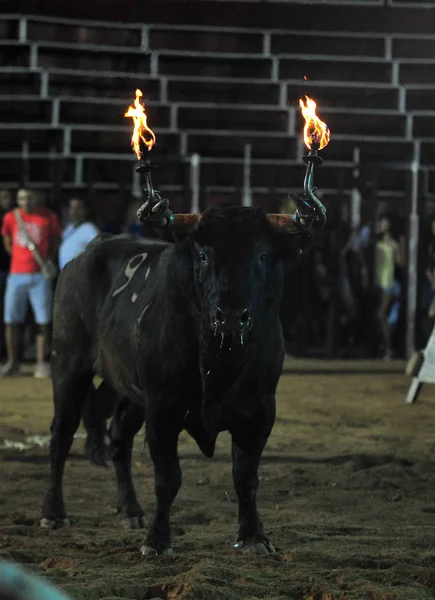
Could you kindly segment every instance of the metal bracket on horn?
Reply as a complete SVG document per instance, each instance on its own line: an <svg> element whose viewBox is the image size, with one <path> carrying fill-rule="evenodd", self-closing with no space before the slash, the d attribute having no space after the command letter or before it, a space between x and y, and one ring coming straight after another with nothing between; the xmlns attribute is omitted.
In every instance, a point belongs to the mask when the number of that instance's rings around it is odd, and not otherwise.
<svg viewBox="0 0 435 600"><path fill-rule="evenodd" d="M136 168L136 172L145 173L146 195L146 200L138 210L137 215L138 219L145 225L149 224L155 227L165 228L173 219L173 214L169 207L169 199L163 198L158 190L154 189L151 177L151 171L158 166L151 164L150 154L141 140L141 158L139 166Z"/></svg>
<svg viewBox="0 0 435 600"><path fill-rule="evenodd" d="M304 196L292 195L298 204L293 218L298 228L308 233L312 234L314 229L323 228L326 221L326 208L315 194L314 177L314 166L323 164L323 160L318 154L318 147L313 146L308 154L303 156L303 160L307 167L304 182Z"/></svg>

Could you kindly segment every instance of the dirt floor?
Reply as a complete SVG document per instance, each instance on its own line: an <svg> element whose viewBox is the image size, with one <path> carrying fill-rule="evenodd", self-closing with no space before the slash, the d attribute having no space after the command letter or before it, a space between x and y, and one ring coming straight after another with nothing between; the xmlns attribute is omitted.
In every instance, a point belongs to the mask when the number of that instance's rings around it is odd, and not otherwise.
<svg viewBox="0 0 435 600"><path fill-rule="evenodd" d="M362 368L322 362L310 363L296 361L280 381L276 424L260 467L259 507L266 529L278 550L276 555L246 556L234 552L237 506L232 484L228 434L221 434L215 459L205 459L187 435L182 436L180 445L184 482L173 509L174 555L169 559L154 557L143 560L139 551L144 532L121 530L115 512L115 482L112 470L90 466L82 456L83 438L79 434L65 472L65 497L72 526L53 532L39 528L40 507L48 479L47 434L52 411L50 383L28 377L0 381L0 557L22 563L32 571L46 576L76 600L126 599L283 600L332 600L336 599L413 600L435 598L435 386L426 385L418 404L407 406L402 403L410 382L399 364L385 372L385 364L365 364L370 374L358 372ZM134 478L147 516L151 516L154 502L151 463L141 435L137 436L134 457ZM15 442L22 442L22 448L13 448Z"/></svg>

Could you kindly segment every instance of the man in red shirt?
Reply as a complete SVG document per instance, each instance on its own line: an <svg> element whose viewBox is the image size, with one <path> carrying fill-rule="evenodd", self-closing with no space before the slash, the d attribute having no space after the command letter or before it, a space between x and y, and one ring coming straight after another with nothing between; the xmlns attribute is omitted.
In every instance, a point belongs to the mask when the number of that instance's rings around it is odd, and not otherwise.
<svg viewBox="0 0 435 600"><path fill-rule="evenodd" d="M50 368L47 360L49 344L49 332L52 319L52 310L53 290L52 281L45 278L33 253L28 247L26 236L21 229L14 211L10 211L4 217L1 231L5 248L11 254L11 266L6 285L4 315L6 341L8 360L0 371L0 376L10 376L18 374L20 369L19 358L23 323L25 319L29 300L39 329L36 341L36 349L37 361L34 373L34 377L50 377ZM17 203L22 220L43 261L54 258L62 232L56 215L45 207L38 207L31 192L25 189L19 189L17 197Z"/></svg>

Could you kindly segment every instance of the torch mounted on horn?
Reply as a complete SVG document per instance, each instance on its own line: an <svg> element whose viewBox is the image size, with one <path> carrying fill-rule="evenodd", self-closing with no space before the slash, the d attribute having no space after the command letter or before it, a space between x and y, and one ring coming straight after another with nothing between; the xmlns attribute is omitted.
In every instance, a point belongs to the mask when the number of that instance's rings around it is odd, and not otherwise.
<svg viewBox="0 0 435 600"><path fill-rule="evenodd" d="M307 166L304 182L304 197L293 195L293 197L296 201L297 207L294 217L294 221L298 228L306 231L311 234L313 229L322 228L326 221L326 208L315 194L314 177L314 166L323 164L323 159L318 155L318 151L322 149L329 143L330 137L330 131L327 125L318 118L316 114L316 103L306 95L306 104L301 98L299 103L305 122L303 133L304 142L310 152L302 157L304 162Z"/></svg>
<svg viewBox="0 0 435 600"><path fill-rule="evenodd" d="M142 222L151 222L156 226L165 227L172 220L173 215L169 208L169 200L161 197L160 192L153 187L151 176L151 171L158 168L151 163L150 152L156 142L156 137L152 129L148 126L147 117L144 105L139 101L143 94L140 89L136 89L136 96L133 105L130 106L124 116L133 118L134 127L131 142L134 151L139 161L139 165L136 169L136 172L145 173L146 199L139 209L137 215L138 219Z"/></svg>
<svg viewBox="0 0 435 600"><path fill-rule="evenodd" d="M315 230L323 227L326 221L326 209L315 193L314 178L314 169L316 165L320 165L324 161L317 153L329 143L330 131L326 124L319 119L316 114L316 103L306 95L306 105L301 98L300 106L305 122L303 134L305 144L309 151L302 159L307 166L304 182L304 196L290 194L298 206L294 215L268 214L267 218L273 225L285 228L294 233L299 233L303 232L311 236ZM131 143L139 162L136 172L145 173L146 191L146 200L139 209L137 215L141 223L149 223L160 228L164 228L173 224L193 225L198 222L200 215L188 214L173 214L169 207L169 200L162 197L158 191L154 189L151 177L151 171L157 167L151 163L150 152L156 141L156 136L147 123L147 118L144 105L139 101L143 93L137 88L134 104L130 106L124 116L133 118L134 128Z"/></svg>

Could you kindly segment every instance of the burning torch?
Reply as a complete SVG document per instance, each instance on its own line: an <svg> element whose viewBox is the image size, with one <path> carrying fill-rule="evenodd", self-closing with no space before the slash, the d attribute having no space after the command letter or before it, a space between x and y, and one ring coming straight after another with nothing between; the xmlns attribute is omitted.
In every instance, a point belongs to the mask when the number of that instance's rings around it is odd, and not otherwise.
<svg viewBox="0 0 435 600"><path fill-rule="evenodd" d="M306 104L300 99L300 105L305 121L303 136L309 151L303 158L307 166L304 184L304 197L294 196L298 206L294 215L282 215L268 214L267 219L276 224L291 224L299 230L311 233L314 228L323 227L326 221L326 210L324 206L316 195L313 179L315 165L319 165L324 161L317 153L329 143L330 133L327 125L316 116L316 103L306 95ZM154 189L151 178L151 170L156 167L150 161L150 152L156 141L156 136L147 123L145 108L141 102L142 92L137 88L134 104L130 106L124 116L133 118L134 128L131 142L135 153L140 163L136 171L145 174L147 198L145 202L138 211L137 216L141 222L151 221L163 228L171 223L194 223L200 215L173 215L169 208L169 201L162 198L159 192Z"/></svg>
<svg viewBox="0 0 435 600"><path fill-rule="evenodd" d="M316 116L316 103L306 95L306 104L301 98L299 103L305 122L303 133L304 142L309 151L307 155L303 156L303 160L307 166L304 182L304 198L297 196L298 207L294 216L294 220L299 228L310 231L313 227L323 227L326 221L326 209L319 199L315 194L314 177L314 169L315 165L319 165L323 162L322 158L318 155L318 151L322 149L329 143L330 137L329 127Z"/></svg>
<svg viewBox="0 0 435 600"><path fill-rule="evenodd" d="M133 105L130 105L124 116L133 118L134 127L131 142L134 151L140 163L135 172L145 173L146 190L147 196L145 201L139 209L137 215L140 221L151 220L164 227L172 217L172 213L169 209L169 199L163 199L158 191L154 189L151 177L151 171L157 167L151 163L150 153L156 142L156 137L154 133L147 123L147 117L144 105L139 101L143 95L140 89L136 89L136 96Z"/></svg>

